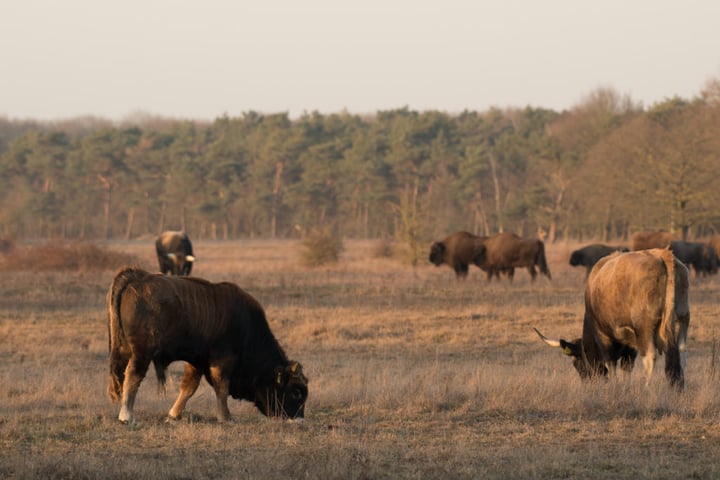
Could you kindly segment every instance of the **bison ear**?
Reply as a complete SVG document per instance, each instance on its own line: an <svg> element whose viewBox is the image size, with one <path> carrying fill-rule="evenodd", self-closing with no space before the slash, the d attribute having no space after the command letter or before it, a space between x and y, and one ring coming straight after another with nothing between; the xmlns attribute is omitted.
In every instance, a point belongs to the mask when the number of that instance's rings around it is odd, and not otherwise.
<svg viewBox="0 0 720 480"><path fill-rule="evenodd" d="M293 361L286 369L288 372L288 382L299 382L307 384L308 380L304 374L302 365L298 361Z"/></svg>
<svg viewBox="0 0 720 480"><path fill-rule="evenodd" d="M571 342L561 339L560 342L560 346L564 354L568 356L578 357L582 355L579 341Z"/></svg>

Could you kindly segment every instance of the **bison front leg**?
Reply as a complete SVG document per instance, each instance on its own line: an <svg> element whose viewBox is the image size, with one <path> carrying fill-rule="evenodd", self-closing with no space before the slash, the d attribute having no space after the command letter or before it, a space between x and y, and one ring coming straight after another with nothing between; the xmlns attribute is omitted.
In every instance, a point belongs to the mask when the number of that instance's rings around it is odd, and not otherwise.
<svg viewBox="0 0 720 480"><path fill-rule="evenodd" d="M229 394L229 389L230 381L224 373L224 369L219 366L211 366L210 373L211 382L216 394L217 416L219 422L229 421L231 417L227 402Z"/></svg>
<svg viewBox="0 0 720 480"><path fill-rule="evenodd" d="M656 353L654 348L653 348L642 354L641 353L645 377L645 382L646 386L650 384L652 376L654 370L654 366L656 358Z"/></svg>
<svg viewBox="0 0 720 480"><path fill-rule="evenodd" d="M469 269L469 265L467 264L457 264L453 267L456 274L456 278L464 280L468 275Z"/></svg>
<svg viewBox="0 0 720 480"><path fill-rule="evenodd" d="M534 265L531 265L527 267L531 277L531 282L533 282L536 280L537 274L537 270L536 270Z"/></svg>
<svg viewBox="0 0 720 480"><path fill-rule="evenodd" d="M134 423L133 409L135 400L140 384L144 378L150 363L149 360L132 356L127 365L124 376L123 387L121 402L121 409L118 417L121 422L131 425Z"/></svg>
<svg viewBox="0 0 720 480"><path fill-rule="evenodd" d="M202 376L201 372L191 365L190 364L186 364L182 381L181 382L180 391L178 396L168 415L170 419L176 420L180 418L188 400L194 395L199 385Z"/></svg>

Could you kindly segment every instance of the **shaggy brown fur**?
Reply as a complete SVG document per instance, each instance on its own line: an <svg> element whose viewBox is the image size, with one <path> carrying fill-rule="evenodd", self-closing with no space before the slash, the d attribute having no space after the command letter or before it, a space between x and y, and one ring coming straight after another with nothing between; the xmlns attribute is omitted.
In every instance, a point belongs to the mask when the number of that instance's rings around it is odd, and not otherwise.
<svg viewBox="0 0 720 480"><path fill-rule="evenodd" d="M455 272L457 278L465 278L468 274L469 265L474 262L474 258L487 237L478 236L465 231L459 231L450 235L443 240L432 244L430 250L429 261L437 266L445 264L449 265Z"/></svg>
<svg viewBox="0 0 720 480"><path fill-rule="evenodd" d="M302 418L307 394L307 381L299 364L288 359L270 330L262 306L251 296L232 283L213 283L197 278L164 276L126 267L115 275L107 295L110 366L109 396L112 400L121 402L120 421L132 423L135 396L149 366L153 362L160 383L164 384L166 367L175 360L187 362L179 396L170 412L170 418L178 418L204 375L215 390L219 420L228 420L227 395L253 402L264 415L278 415Z"/></svg>
<svg viewBox="0 0 720 480"><path fill-rule="evenodd" d="M538 332L543 340L552 346L561 347L565 354L573 357L575 366L582 379L614 372L618 361L625 370L631 371L635 358L638 354L642 357L648 383L653 371L656 351L666 355L665 372L670 383L681 390L684 386L684 359L690 315L688 299L688 269L667 249L653 249L636 252L618 253L602 258L593 269L588 280L585 295L585 312L582 338L571 341L549 341Z"/></svg>
<svg viewBox="0 0 720 480"><path fill-rule="evenodd" d="M479 249L473 261L483 269L499 271L507 271L512 282L515 267L527 267L533 281L537 277L536 264L541 273L552 279L551 274L548 267L545 254L544 243L536 238L522 238L513 233L503 232L487 239Z"/></svg>

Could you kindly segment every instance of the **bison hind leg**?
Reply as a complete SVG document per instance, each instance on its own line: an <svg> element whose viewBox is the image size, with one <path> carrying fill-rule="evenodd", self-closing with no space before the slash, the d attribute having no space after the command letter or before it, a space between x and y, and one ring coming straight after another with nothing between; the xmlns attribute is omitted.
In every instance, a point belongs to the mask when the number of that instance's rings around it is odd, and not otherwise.
<svg viewBox="0 0 720 480"><path fill-rule="evenodd" d="M675 345L668 348L665 363L665 373L668 380L673 387L680 391L684 390L684 367L683 363L684 351L681 351L679 347Z"/></svg>
<svg viewBox="0 0 720 480"><path fill-rule="evenodd" d="M118 417L121 422L129 424L133 424L134 420L134 416L133 412L135 399L141 382L144 378L151 361L133 356L132 355L126 367L122 390L121 409Z"/></svg>
<svg viewBox="0 0 720 480"><path fill-rule="evenodd" d="M123 355L119 350L113 350L110 355L110 375L108 389L108 394L112 402L116 403L120 401L123 393L123 386L125 375L125 371L129 360L129 356Z"/></svg>

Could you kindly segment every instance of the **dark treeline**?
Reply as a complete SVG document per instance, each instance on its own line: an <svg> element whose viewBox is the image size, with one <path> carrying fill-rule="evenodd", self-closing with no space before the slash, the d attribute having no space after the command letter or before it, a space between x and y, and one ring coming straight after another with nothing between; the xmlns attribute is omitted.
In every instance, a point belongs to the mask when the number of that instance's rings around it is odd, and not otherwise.
<svg viewBox="0 0 720 480"><path fill-rule="evenodd" d="M294 121L286 114L247 113L206 123L169 119L150 119L121 125L93 118L54 124L0 120L0 235L18 238L111 239L155 235L166 229L186 229L193 238L291 237L321 226L353 238L391 238L424 242L462 228L482 235L507 230L530 236L543 229L551 242L564 237L616 240L640 228L667 229L692 238L720 230L720 105L712 88L693 100L673 98L646 109L610 89L598 89L569 111L558 112L539 108L469 111L453 115L436 111L419 112L403 108L369 115L307 113Z"/></svg>

